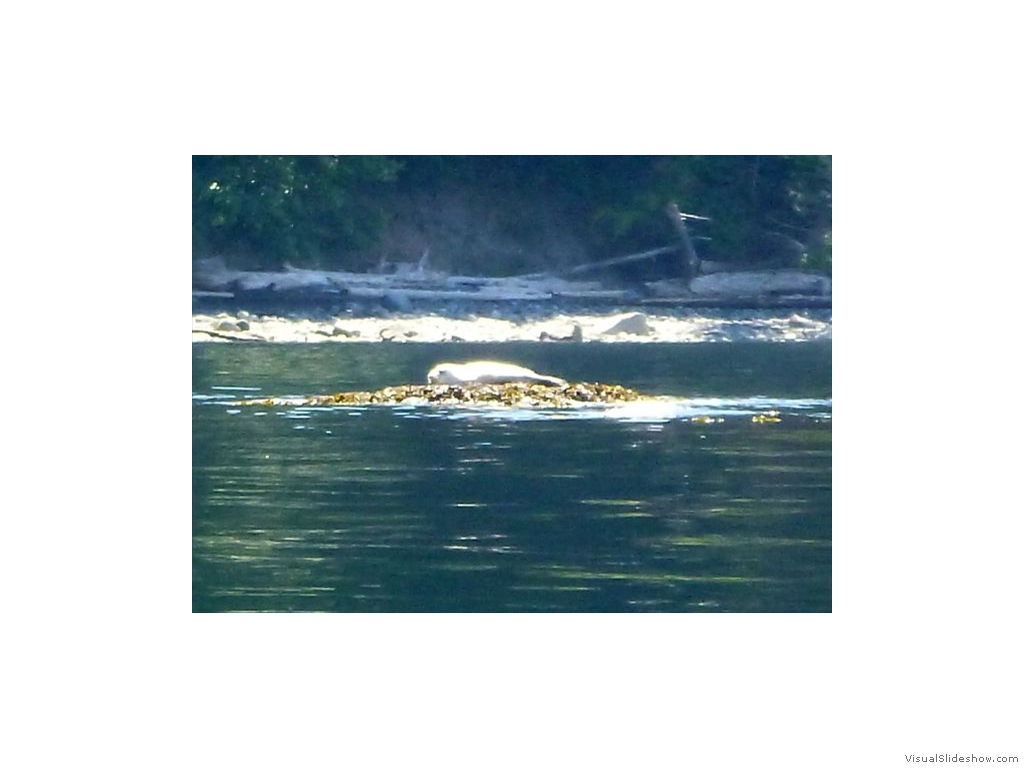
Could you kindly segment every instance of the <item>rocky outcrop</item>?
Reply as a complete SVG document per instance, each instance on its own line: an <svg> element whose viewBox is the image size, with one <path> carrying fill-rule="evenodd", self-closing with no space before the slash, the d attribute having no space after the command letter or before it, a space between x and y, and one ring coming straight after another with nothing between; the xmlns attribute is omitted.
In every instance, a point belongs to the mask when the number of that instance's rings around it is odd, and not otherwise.
<svg viewBox="0 0 1024 768"><path fill-rule="evenodd" d="M555 387L538 384L516 382L512 383L468 386L441 384L393 386L374 391L354 391L300 398L269 398L238 401L235 405L284 406L357 405L460 405L467 406L488 405L514 407L576 407L589 404L610 404L649 399L634 390L622 386L597 383L571 383L561 387Z"/></svg>

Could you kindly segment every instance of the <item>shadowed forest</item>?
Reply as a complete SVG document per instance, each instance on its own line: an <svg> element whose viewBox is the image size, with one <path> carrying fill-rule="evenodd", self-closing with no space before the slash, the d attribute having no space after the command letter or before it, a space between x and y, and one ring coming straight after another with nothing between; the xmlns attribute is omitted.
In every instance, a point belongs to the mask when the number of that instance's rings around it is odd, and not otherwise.
<svg viewBox="0 0 1024 768"><path fill-rule="evenodd" d="M788 267L831 273L831 156L487 156L193 156L193 259L220 255L234 268L275 270L285 265L355 271L385 271L399 263L422 263L439 270L497 276L563 268L663 246L678 238L665 208L674 203L683 212L706 218L689 224L700 258L759 267Z"/></svg>

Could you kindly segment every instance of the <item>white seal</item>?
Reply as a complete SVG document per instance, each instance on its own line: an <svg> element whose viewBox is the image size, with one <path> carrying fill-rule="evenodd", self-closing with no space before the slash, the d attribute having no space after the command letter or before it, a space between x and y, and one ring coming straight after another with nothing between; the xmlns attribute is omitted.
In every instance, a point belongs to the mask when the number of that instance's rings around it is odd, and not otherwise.
<svg viewBox="0 0 1024 768"><path fill-rule="evenodd" d="M527 368L507 363L492 361L473 361L464 363L441 363L432 368L428 373L427 380L428 384L458 384L463 385L486 384L496 384L516 382L526 382L561 387L567 386L567 382L560 378L539 374Z"/></svg>

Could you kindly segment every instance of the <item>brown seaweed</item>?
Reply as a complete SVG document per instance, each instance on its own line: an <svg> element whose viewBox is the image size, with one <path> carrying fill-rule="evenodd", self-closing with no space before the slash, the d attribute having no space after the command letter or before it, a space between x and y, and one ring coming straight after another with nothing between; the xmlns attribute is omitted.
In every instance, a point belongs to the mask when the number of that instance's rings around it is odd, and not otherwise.
<svg viewBox="0 0 1024 768"><path fill-rule="evenodd" d="M614 404L650 398L622 385L583 382L557 387L525 382L466 385L442 384L412 384L387 387L374 391L348 391L302 398L270 398L241 400L236 405L289 406L352 405L462 405L466 406L493 405L511 407L574 407L589 404Z"/></svg>

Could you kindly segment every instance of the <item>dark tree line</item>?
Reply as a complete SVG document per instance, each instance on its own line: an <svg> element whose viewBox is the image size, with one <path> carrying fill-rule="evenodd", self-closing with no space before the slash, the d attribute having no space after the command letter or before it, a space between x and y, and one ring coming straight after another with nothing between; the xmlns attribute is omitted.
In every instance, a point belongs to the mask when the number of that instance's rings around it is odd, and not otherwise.
<svg viewBox="0 0 1024 768"><path fill-rule="evenodd" d="M277 267L284 262L341 269L354 268L380 245L390 228L399 226L411 199L427 205L439 196L453 192L492 203L496 223L511 237L528 241L539 211L554 216L594 259L666 245L676 237L665 212L667 202L711 220L692 226L703 259L831 270L831 156L193 156L193 258L218 254L248 266Z"/></svg>

